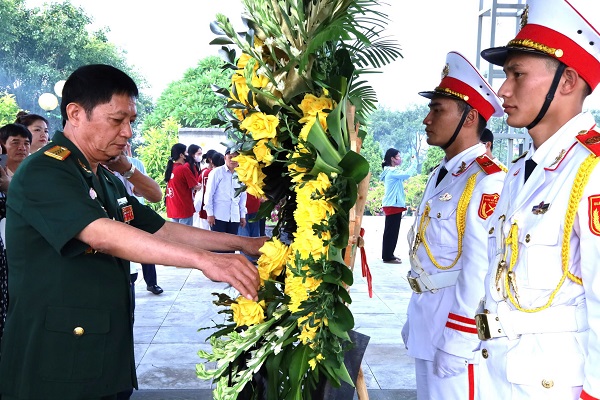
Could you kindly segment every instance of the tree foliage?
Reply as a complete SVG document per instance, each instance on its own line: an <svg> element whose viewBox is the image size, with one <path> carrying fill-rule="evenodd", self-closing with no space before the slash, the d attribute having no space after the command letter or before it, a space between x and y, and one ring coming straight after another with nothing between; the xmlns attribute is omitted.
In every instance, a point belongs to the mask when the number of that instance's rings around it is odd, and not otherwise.
<svg viewBox="0 0 600 400"><path fill-rule="evenodd" d="M168 159L170 155L170 150L173 145L178 142L178 134L179 126L173 118L167 118L160 127L147 129L142 133L143 144L137 148L137 155L144 164L147 174L153 179L160 184L163 194L165 191L166 184L164 180L164 174ZM160 211L164 210L164 202L150 204L155 210Z"/></svg>
<svg viewBox="0 0 600 400"><path fill-rule="evenodd" d="M73 6L70 2L52 3L43 7L27 8L24 0L0 0L0 89L15 95L16 101L20 108L46 116L50 121L50 132L63 128L60 122L60 112L58 108L49 113L41 109L37 102L40 95L45 92L54 93L54 85L57 81L66 79L75 69L85 64L100 63L112 65L129 73L142 88L145 84L144 80L127 65L124 51L109 43L106 35L108 28L91 32L87 29L92 21L82 8ZM149 102L142 97L140 111L142 115L145 107Z"/></svg>
<svg viewBox="0 0 600 400"><path fill-rule="evenodd" d="M416 105L412 104L405 111L393 111L386 108L379 108L371 114L370 119L369 127L375 141L379 143L383 152L389 148L395 148L400 151L404 159L408 159L415 154L418 171L422 162L422 152L426 146L425 139L425 130L422 122L428 112L427 105Z"/></svg>
<svg viewBox="0 0 600 400"><path fill-rule="evenodd" d="M372 134L367 134L363 142L360 154L367 160L368 164L369 163L371 175L370 180L370 186L373 186L374 183L378 181L382 171L382 165L383 154L380 146L378 142L374 141Z"/></svg>
<svg viewBox="0 0 600 400"><path fill-rule="evenodd" d="M223 100L215 95L211 87L214 84L220 87L226 87L229 83L229 73L221 69L222 61L219 57L210 56L200 60L195 68L188 69L181 80L172 82L160 96L152 113L148 115L144 125L143 131L150 128L160 127L167 118L171 117L181 126L196 128L206 128L211 127L211 120L217 117L218 113L223 107Z"/></svg>
<svg viewBox="0 0 600 400"><path fill-rule="evenodd" d="M0 126L3 126L9 123L14 123L16 114L19 110L14 95L0 92Z"/></svg>

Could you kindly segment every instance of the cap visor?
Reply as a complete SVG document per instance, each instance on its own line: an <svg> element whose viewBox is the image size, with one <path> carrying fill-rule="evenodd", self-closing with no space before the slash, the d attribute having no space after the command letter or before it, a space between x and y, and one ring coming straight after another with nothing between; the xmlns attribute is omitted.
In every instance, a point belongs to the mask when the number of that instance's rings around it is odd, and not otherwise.
<svg viewBox="0 0 600 400"><path fill-rule="evenodd" d="M490 63L499 66L503 66L506 60L509 51L508 47L504 46L502 47L498 47L486 49L481 52L481 57Z"/></svg>
<svg viewBox="0 0 600 400"><path fill-rule="evenodd" d="M423 92L418 92L418 94L424 97L429 99L433 99L435 97L446 97L458 100L463 100L458 97L446 92L440 91L425 91Z"/></svg>

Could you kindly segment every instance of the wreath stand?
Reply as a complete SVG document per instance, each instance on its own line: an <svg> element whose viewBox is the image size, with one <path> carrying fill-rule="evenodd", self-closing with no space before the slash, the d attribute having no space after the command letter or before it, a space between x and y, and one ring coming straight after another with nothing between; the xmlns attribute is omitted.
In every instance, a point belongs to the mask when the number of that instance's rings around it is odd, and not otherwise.
<svg viewBox="0 0 600 400"><path fill-rule="evenodd" d="M354 263L356 258L357 250L361 248L362 258L362 274L367 277L370 297L371 295L371 277L366 260L364 250L364 243L362 227L362 219L364 212L371 173L369 173L358 185L358 196L355 204L349 213L349 241L345 251L344 260L347 266L354 271ZM358 137L359 126L355 122L354 118L355 114L355 106L349 106L346 113L347 125L350 135L351 149L359 154L362 146L362 139ZM368 400L369 398L361 365L359 366L356 384L356 390L359 400Z"/></svg>

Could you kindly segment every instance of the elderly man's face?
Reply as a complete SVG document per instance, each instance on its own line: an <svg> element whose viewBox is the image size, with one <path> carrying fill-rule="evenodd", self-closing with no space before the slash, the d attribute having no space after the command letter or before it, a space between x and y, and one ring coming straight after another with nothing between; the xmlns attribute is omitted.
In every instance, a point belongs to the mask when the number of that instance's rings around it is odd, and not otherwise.
<svg viewBox="0 0 600 400"><path fill-rule="evenodd" d="M233 152L235 153L232 153L225 155L225 163L227 167L230 171L233 171L239 164L238 162L233 160L233 158L237 157L239 154L238 152Z"/></svg>
<svg viewBox="0 0 600 400"><path fill-rule="evenodd" d="M104 162L121 154L127 147L128 139L132 137L131 123L135 121L137 114L135 99L126 95L113 95L110 102L96 106L89 117L81 110L74 121L68 121L75 126L75 137L76 143L90 162Z"/></svg>

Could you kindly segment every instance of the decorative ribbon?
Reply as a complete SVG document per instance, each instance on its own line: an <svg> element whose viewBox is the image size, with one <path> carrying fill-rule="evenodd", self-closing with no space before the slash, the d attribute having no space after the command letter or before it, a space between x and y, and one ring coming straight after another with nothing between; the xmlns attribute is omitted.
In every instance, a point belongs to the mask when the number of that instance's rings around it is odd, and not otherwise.
<svg viewBox="0 0 600 400"><path fill-rule="evenodd" d="M366 253L364 246L364 232L365 234L364 228L360 228L360 241L358 244L361 254L361 259L362 277L366 277L367 281L369 297L372 298L372 277L369 266L367 262Z"/></svg>

